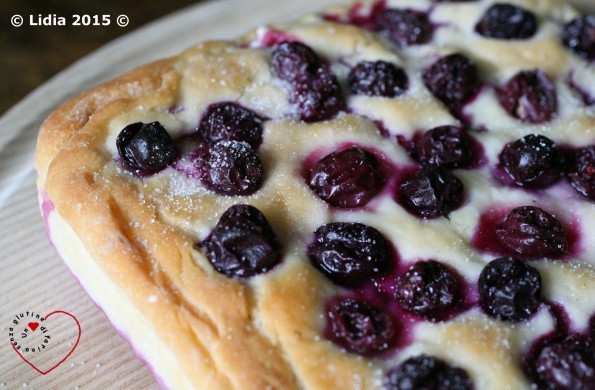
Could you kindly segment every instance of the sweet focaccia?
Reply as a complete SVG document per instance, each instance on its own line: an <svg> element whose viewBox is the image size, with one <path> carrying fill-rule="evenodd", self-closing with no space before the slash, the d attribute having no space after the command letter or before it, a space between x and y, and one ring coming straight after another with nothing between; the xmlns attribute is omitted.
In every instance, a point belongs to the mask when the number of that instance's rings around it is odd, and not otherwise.
<svg viewBox="0 0 595 390"><path fill-rule="evenodd" d="M581 15L563 2L552 0L464 1L390 0L364 1L331 8L293 22L258 28L238 40L204 42L173 58L149 64L76 97L53 112L41 127L36 155L40 201L51 239L80 283L166 387L217 389L345 389L474 388L489 389L541 387L583 389L594 388L595 268L595 16Z"/></svg>

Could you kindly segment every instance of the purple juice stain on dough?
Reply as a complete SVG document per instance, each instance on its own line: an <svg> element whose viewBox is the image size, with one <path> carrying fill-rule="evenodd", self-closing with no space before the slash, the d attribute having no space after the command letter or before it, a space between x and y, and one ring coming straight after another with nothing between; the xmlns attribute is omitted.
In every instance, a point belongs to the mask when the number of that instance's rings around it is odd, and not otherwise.
<svg viewBox="0 0 595 390"><path fill-rule="evenodd" d="M578 94L586 106L591 106L595 105L595 96L587 90L582 86L580 81L574 79L574 70L568 74L566 81L569 87Z"/></svg>
<svg viewBox="0 0 595 390"><path fill-rule="evenodd" d="M53 244L51 237L51 230L49 222L49 218L51 214L55 211L55 206L46 191L43 191L42 196L42 200L41 209L43 217L44 222L46 227L46 233L49 241Z"/></svg>
<svg viewBox="0 0 595 390"><path fill-rule="evenodd" d="M184 106L180 104L175 104L168 109L168 113L173 114L178 114L183 112L186 110L185 106Z"/></svg>
<svg viewBox="0 0 595 390"><path fill-rule="evenodd" d="M187 155L183 156L174 163L173 167L180 172L184 173L188 177L196 179L201 179L204 174L204 167L208 154L208 148L205 143L202 147L198 147Z"/></svg>
<svg viewBox="0 0 595 390"><path fill-rule="evenodd" d="M364 5L360 2L355 3L349 8L346 18L339 15L329 13L323 14L323 18L328 21L351 24L370 30L376 30L376 19L380 13L386 9L386 0L380 0L373 3L369 11L364 10Z"/></svg>
<svg viewBox="0 0 595 390"><path fill-rule="evenodd" d="M273 47L278 45L284 42L303 42L299 37L285 31L272 29L268 29L262 37L260 43L264 47Z"/></svg>
<svg viewBox="0 0 595 390"><path fill-rule="evenodd" d="M414 330L417 324L421 323L422 319L402 309L394 298L397 276L405 272L406 266L401 264L399 254L397 248L391 244L391 258L393 263L391 267L392 271L385 275L380 275L372 278L357 288L351 290L343 295L339 298L335 297L330 300L331 303L339 299L352 299L365 302L372 306L381 312L389 316L394 327L395 332L388 348L373 355L376 357L383 358L388 358L397 350L403 349L414 341ZM328 332L327 336L332 337Z"/></svg>
<svg viewBox="0 0 595 390"><path fill-rule="evenodd" d="M128 332L121 328L116 326L115 322L101 304L89 293L87 295L93 303L105 316L109 320L117 334L131 347L136 358L147 367L154 376L160 387L164 389L169 387L165 385L165 381L162 376L160 376L158 371L139 350L134 343L130 342L131 338ZM84 291L88 291L88 289L78 276L74 273L69 264L65 262L66 267L69 273L81 287ZM64 259L65 257L60 252L59 248L57 248L59 255Z"/></svg>

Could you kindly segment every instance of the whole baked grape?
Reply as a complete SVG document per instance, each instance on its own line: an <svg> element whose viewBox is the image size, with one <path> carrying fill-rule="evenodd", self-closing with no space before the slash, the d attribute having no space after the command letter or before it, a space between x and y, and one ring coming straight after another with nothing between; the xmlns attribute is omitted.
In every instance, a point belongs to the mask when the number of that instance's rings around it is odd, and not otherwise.
<svg viewBox="0 0 595 390"><path fill-rule="evenodd" d="M262 142L263 124L265 119L252 111L234 102L220 102L208 106L200 121L198 128L204 139L213 144L222 141L240 141L248 143L256 151Z"/></svg>
<svg viewBox="0 0 595 390"><path fill-rule="evenodd" d="M426 319L433 321L439 321L446 318L456 307L461 301L461 292L460 279L457 273L449 267L434 260L418 262L409 268L406 273L398 278L397 287L395 291L395 296L397 300L404 309Z"/></svg>
<svg viewBox="0 0 595 390"><path fill-rule="evenodd" d="M474 388L473 383L466 371L461 368L452 366L442 360L432 356L424 355L420 355L409 358L388 372L383 381L383 388L386 390L470 390Z"/></svg>
<svg viewBox="0 0 595 390"><path fill-rule="evenodd" d="M595 144L587 147L579 149L574 156L574 163L569 172L568 175L571 185L582 195L594 201L595 201Z"/></svg>
<svg viewBox="0 0 595 390"><path fill-rule="evenodd" d="M532 266L512 257L504 257L492 261L486 265L479 276L478 285L480 300L480 305L484 312L490 316L506 322L518 322L528 319L536 313L541 304L541 277L538 271Z"/></svg>
<svg viewBox="0 0 595 390"><path fill-rule="evenodd" d="M506 40L517 39L527 39L532 37L537 30L537 20L534 14L528 10L511 4L494 4L487 9L478 22L475 27L475 31L479 34L487 38L502 39Z"/></svg>
<svg viewBox="0 0 595 390"><path fill-rule="evenodd" d="M379 169L379 162L373 154L358 147L353 147L331 153L321 159L310 172L307 182L309 186L321 199L335 207L346 208L361 207L366 205L383 187L386 181Z"/></svg>
<svg viewBox="0 0 595 390"><path fill-rule="evenodd" d="M246 195L251 195L261 188L264 178L264 170L260 159L256 152L252 149L248 143L236 141L221 141L214 145L209 151L207 160L205 164L200 164L203 170L202 179L204 186L218 194L231 196Z"/></svg>
<svg viewBox="0 0 595 390"><path fill-rule="evenodd" d="M535 124L547 122L553 119L557 113L558 106L556 88L550 79L539 69L533 70L524 70L519 72L512 78L501 88L497 90L497 97L502 107L512 116L524 122Z"/></svg>
<svg viewBox="0 0 595 390"><path fill-rule="evenodd" d="M314 234L314 241L308 246L308 254L313 265L332 281L340 285L350 287L356 287L376 276L385 274L391 270L392 264L389 244L381 233L373 227L359 223L336 222L325 224L318 228Z"/></svg>
<svg viewBox="0 0 595 390"><path fill-rule="evenodd" d="M272 65L277 76L288 83L291 89L290 100L296 107L300 118L308 123L330 119L345 108L345 102L340 90L339 84L335 76L310 47L300 42L288 41L279 44L272 53Z"/></svg>
<svg viewBox="0 0 595 390"><path fill-rule="evenodd" d="M408 79L406 74L403 69L390 62L382 61L364 61L357 64L350 72L348 76L348 81L351 92L357 95L392 97L398 96L406 92L408 88Z"/></svg>
<svg viewBox="0 0 595 390"><path fill-rule="evenodd" d="M423 71L422 76L424 83L431 93L450 109L455 111L460 108L463 104L477 94L480 88L480 79L477 67L473 61L459 53L455 53L446 56L440 59Z"/></svg>
<svg viewBox="0 0 595 390"><path fill-rule="evenodd" d="M560 154L557 147L553 141L543 135L530 134L520 139L505 146L502 151L499 157L501 166L504 170L517 185L535 188L543 188L552 184L558 180L561 175L561 171L562 163Z"/></svg>
<svg viewBox="0 0 595 390"><path fill-rule="evenodd" d="M229 277L244 279L268 272L281 262L281 244L265 216L255 207L244 204L236 204L227 209L221 216L216 225L207 238L198 244L205 254L209 261L217 271Z"/></svg>
<svg viewBox="0 0 595 390"><path fill-rule="evenodd" d="M455 126L446 125L437 127L429 130L423 133L416 146L416 155L419 162L423 163L439 165L450 169L468 167L473 160L473 157L470 138L465 129Z"/></svg>
<svg viewBox="0 0 595 390"><path fill-rule="evenodd" d="M389 8L379 13L376 18L376 28L391 41L400 47L404 47L426 43L432 39L433 27L428 18L427 14L415 10L405 9Z"/></svg>
<svg viewBox="0 0 595 390"><path fill-rule="evenodd" d="M548 389L565 390L590 390L594 388L595 384L595 345L592 338L572 334L563 338L548 343L539 351L531 368L536 377L537 385Z"/></svg>
<svg viewBox="0 0 595 390"><path fill-rule="evenodd" d="M579 56L588 61L595 61L595 15L583 15L569 22L564 26L562 34L562 41L565 45Z"/></svg>
<svg viewBox="0 0 595 390"><path fill-rule="evenodd" d="M540 208L533 206L525 206L513 209L499 225L496 230L497 239L506 247L523 256L523 258L533 258L553 257L560 256L568 251L568 244L565 230L561 223L552 215Z"/></svg>
<svg viewBox="0 0 595 390"><path fill-rule="evenodd" d="M424 218L436 218L440 216L447 217L450 212L460 207L463 201L464 188L462 182L447 169L436 165L426 165L419 170L416 174L402 183L399 187L396 196L403 206L412 213Z"/></svg>
<svg viewBox="0 0 595 390"><path fill-rule="evenodd" d="M130 169L154 172L160 171L166 167L176 159L178 155L174 142L169 134L160 122L143 123L140 122L127 125L119 134L116 140L116 145L119 155L122 160Z"/></svg>
<svg viewBox="0 0 595 390"><path fill-rule="evenodd" d="M351 298L346 298L333 302L327 309L327 337L336 344L350 352L366 356L376 355L385 351L393 346L397 329L395 324L389 315L364 301Z"/></svg>

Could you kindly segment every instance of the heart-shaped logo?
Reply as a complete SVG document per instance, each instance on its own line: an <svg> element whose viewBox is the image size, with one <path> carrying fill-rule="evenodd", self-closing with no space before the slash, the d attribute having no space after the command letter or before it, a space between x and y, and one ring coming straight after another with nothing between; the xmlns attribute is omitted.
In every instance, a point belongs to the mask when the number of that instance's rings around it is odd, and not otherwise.
<svg viewBox="0 0 595 390"><path fill-rule="evenodd" d="M77 327L76 340L70 349L62 348L58 347L58 353L55 347L49 348L44 348L31 349L36 354L26 357L23 351L16 347L15 344L10 343L18 356L40 374L45 375L57 368L61 364L72 354L78 345L81 337L81 327L77 318L72 314L61 310L57 310L46 315L43 319L41 328L43 337L50 340L51 336L48 333L50 327L48 321L52 316L53 322L57 322L57 328L64 328L68 326L68 319L63 316L69 317L73 320ZM44 353L46 354L56 352L57 357L53 358L45 358L41 360L46 366L48 361L52 362L55 361L57 362L47 369L40 369L30 360L33 356ZM29 322L27 326L33 333L41 325L37 322ZM74 337L74 332L63 329L54 329L52 326L52 331L64 333L71 333ZM68 341L68 337L64 338L60 337L60 340Z"/></svg>

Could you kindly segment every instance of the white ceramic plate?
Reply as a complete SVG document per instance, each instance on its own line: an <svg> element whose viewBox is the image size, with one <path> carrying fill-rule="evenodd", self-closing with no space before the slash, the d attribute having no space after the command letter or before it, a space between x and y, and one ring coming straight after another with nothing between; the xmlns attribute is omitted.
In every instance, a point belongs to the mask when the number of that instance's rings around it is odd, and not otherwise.
<svg viewBox="0 0 595 390"><path fill-rule="evenodd" d="M113 78L141 64L177 53L199 41L214 38L231 38L239 35L251 28L268 22L286 20L340 1L336 0L219 0L187 8L122 37L75 63L29 95L0 118L0 388L75 388L79 387L106 388L146 388L157 387L153 377L140 361L136 359L129 345L117 335L107 320L76 282L48 242L37 204L33 158L38 127L50 111L69 98L93 86ZM44 315L56 310L64 310L76 316L82 328L80 342L68 360L46 375L41 375L19 358L9 343L9 334L14 316L29 311ZM71 328L53 334L55 340L74 345ZM595 12L595 0L576 0L577 3Z"/></svg>

